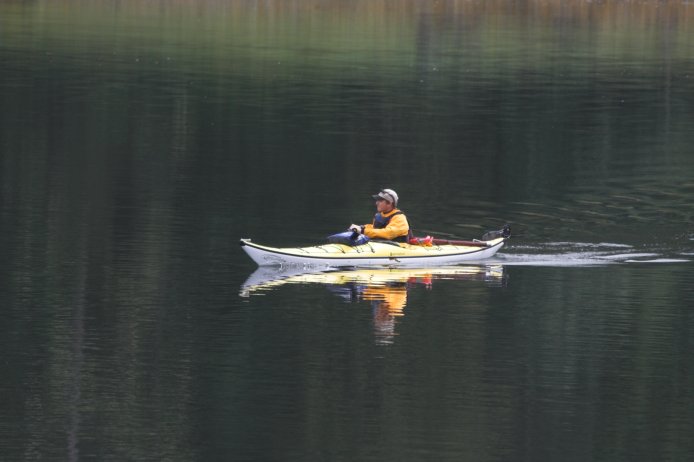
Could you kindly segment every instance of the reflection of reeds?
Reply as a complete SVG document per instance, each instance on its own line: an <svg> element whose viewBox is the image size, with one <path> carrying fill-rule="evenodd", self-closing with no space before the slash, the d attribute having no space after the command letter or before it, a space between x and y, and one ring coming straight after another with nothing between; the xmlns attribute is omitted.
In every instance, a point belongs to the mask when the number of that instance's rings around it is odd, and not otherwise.
<svg viewBox="0 0 694 462"><path fill-rule="evenodd" d="M116 2L97 2L82 0L60 0L48 2L35 2L42 11L49 2L52 7L73 13L87 10L116 12L122 10L134 14L158 16L185 12L198 17L210 14L225 16L248 14L259 17L275 18L288 15L362 16L372 18L390 18L417 13L426 13L437 17L454 18L461 15L471 17L486 15L529 16L548 21L566 18L583 22L603 22L612 24L623 21L647 23L667 19L685 19L694 15L694 8L686 2L654 0L648 1L623 0L603 1L573 0L554 1L550 0L527 0L519 2L510 2L506 0L487 0L483 1L453 0L434 2L424 2L417 0L404 0L396 2L389 0L305 0L297 1L274 0L259 2L252 0L230 2L226 0L152 0L148 1L126 0ZM20 8L27 8L25 1L2 2Z"/></svg>
<svg viewBox="0 0 694 462"><path fill-rule="evenodd" d="M566 31L579 31L583 40L573 46L596 48L604 53L646 51L659 35L667 35L669 45L687 44L694 12L694 8L682 2L648 1L644 2L616 1L607 2L530 0L523 2L496 0L480 2L464 0L438 2L369 0L344 1L332 0L250 2L169 0L151 1L92 2L63 0L56 2L38 2L28 6L24 2L0 3L0 36L5 44L23 48L35 46L37 40L27 41L18 38L29 34L53 47L68 43L75 47L77 35L86 31L94 37L95 42L78 45L87 49L104 45L104 37L118 37L108 43L110 49L127 45L140 48L160 44L196 44L201 50L227 45L253 50L253 56L264 56L264 47L312 49L317 48L352 48L355 42L364 44L362 53L372 53L376 50L420 47L433 37L453 43L480 46L485 49L517 49L517 36L506 34L508 30L526 30L529 41L548 48L569 39ZM457 32L465 33L465 40L458 42L461 36ZM649 52L662 53L663 49L655 48ZM240 53L238 49L226 50Z"/></svg>

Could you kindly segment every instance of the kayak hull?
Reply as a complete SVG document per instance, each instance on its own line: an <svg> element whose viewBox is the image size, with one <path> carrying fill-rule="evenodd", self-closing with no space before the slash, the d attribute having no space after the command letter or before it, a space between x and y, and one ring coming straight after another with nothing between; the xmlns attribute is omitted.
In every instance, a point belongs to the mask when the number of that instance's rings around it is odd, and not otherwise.
<svg viewBox="0 0 694 462"><path fill-rule="evenodd" d="M482 242L477 245L452 245L424 246L383 242L373 242L353 247L341 244L330 244L299 248L273 248L252 243L249 239L241 239L240 243L244 251L260 266L309 265L335 267L370 267L379 266L402 267L421 267L456 264L461 262L480 261L491 257L503 247L506 238L500 238L489 241Z"/></svg>

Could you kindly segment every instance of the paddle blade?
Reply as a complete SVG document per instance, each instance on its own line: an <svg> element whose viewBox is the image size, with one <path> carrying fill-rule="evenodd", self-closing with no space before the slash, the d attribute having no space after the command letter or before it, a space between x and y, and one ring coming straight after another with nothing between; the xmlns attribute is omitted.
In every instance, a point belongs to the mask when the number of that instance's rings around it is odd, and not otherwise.
<svg viewBox="0 0 694 462"><path fill-rule="evenodd" d="M482 241L488 241L500 238L506 238L510 237L511 233L510 225L506 224L501 230L491 231L486 232L482 237Z"/></svg>

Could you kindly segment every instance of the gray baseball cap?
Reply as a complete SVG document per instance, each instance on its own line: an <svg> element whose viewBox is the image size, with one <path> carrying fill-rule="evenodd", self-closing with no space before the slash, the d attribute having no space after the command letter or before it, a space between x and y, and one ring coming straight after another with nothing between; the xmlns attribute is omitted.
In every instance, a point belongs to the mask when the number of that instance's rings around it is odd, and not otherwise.
<svg viewBox="0 0 694 462"><path fill-rule="evenodd" d="M372 196L375 200L379 199L383 199L389 202L393 203L394 206L397 206L398 200L398 195L394 190L390 189L382 189L379 193Z"/></svg>

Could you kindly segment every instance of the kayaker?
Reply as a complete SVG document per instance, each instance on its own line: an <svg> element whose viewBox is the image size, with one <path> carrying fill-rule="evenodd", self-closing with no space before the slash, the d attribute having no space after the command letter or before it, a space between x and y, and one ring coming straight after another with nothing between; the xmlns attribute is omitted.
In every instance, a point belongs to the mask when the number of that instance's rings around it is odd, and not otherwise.
<svg viewBox="0 0 694 462"><path fill-rule="evenodd" d="M377 211L371 224L360 225L352 224L349 229L354 232L357 232L373 239L383 239L406 243L410 232L409 224L405 215L402 211L397 208L398 196L394 190L390 189L383 189L377 194L372 196L376 202L376 207Z"/></svg>

